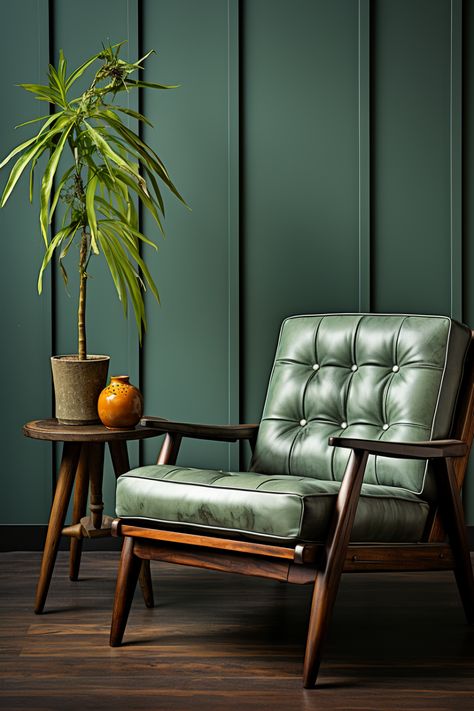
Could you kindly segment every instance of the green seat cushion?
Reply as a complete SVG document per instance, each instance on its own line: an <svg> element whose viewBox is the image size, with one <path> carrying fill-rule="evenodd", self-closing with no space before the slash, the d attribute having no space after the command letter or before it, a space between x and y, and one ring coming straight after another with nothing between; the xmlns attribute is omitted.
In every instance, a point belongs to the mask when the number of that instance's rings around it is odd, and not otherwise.
<svg viewBox="0 0 474 711"><path fill-rule="evenodd" d="M252 472L229 472L205 470L162 465L139 467L119 477L117 485L116 513L120 518L140 520L145 526L147 521L173 527L190 526L203 530L290 540L321 541L325 539L340 483L337 481L290 475L271 475ZM358 507L352 534L352 541L369 542L415 542L421 540L429 509L429 505L410 492L391 486L364 484Z"/></svg>

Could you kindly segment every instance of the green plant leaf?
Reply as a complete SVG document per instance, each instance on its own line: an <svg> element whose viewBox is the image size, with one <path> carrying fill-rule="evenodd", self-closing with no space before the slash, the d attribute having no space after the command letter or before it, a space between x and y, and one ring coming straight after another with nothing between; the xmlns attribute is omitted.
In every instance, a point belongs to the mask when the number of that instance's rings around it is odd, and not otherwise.
<svg viewBox="0 0 474 711"><path fill-rule="evenodd" d="M75 166L70 166L72 167L68 168L61 178L58 184L50 207L48 223L51 224L52 219L55 210L62 190L65 184L73 171Z"/></svg>
<svg viewBox="0 0 474 711"><path fill-rule="evenodd" d="M61 156L69 134L73 126L72 122L63 132L47 164L42 180L40 196L40 220L41 230L46 244L47 242L48 210L54 176Z"/></svg>
<svg viewBox="0 0 474 711"><path fill-rule="evenodd" d="M75 70L72 73L66 81L65 84L66 91L68 91L74 83L88 68L90 66L98 59L100 52L84 62Z"/></svg>
<svg viewBox="0 0 474 711"><path fill-rule="evenodd" d="M161 232L164 234L164 232L158 211L151 197L145 193L142 187L137 182L136 183L130 175L119 169L115 169L115 174L116 178L132 189L138 196L143 205L147 208L155 220Z"/></svg>
<svg viewBox="0 0 474 711"><path fill-rule="evenodd" d="M134 110L125 107L121 107L117 106L107 105L108 110L115 112L120 112L125 114L139 121L144 123L153 128L153 124L142 114Z"/></svg>
<svg viewBox="0 0 474 711"><path fill-rule="evenodd" d="M85 121L86 129L90 135L93 141L96 145L104 159L109 159L123 170L134 175L138 178L141 178L138 172L132 165L132 164L123 159L119 154L112 150L106 140L101 136L99 131L96 130Z"/></svg>
<svg viewBox="0 0 474 711"><path fill-rule="evenodd" d="M140 278L138 273L128 259L124 249L120 243L120 241L113 233L109 232L109 243L113 252L114 252L117 264L127 285L128 292L131 300L137 326L140 342L141 344L143 327L146 329L146 320L143 296L140 286Z"/></svg>
<svg viewBox="0 0 474 711"><path fill-rule="evenodd" d="M66 290L67 292L68 279L68 275L63 263L61 259L59 261L59 266L63 280Z"/></svg>
<svg viewBox="0 0 474 711"><path fill-rule="evenodd" d="M100 221L101 224L121 224L134 236L139 240L157 250L159 246L149 239L137 229L130 225L127 218L123 213L112 206L107 206L110 214L114 214L117 219L110 217ZM104 209L107 204L104 200ZM98 201L103 199L98 198Z"/></svg>
<svg viewBox="0 0 474 711"><path fill-rule="evenodd" d="M79 225L78 226L74 232L73 232L65 246L62 249L60 253L59 258L60 262L66 257L72 244Z"/></svg>
<svg viewBox="0 0 474 711"><path fill-rule="evenodd" d="M13 157L23 150L30 146L37 141L37 136L36 136L26 141L14 148L0 164L0 169L6 165Z"/></svg>
<svg viewBox="0 0 474 711"><path fill-rule="evenodd" d="M93 252L97 255L99 252L97 241L97 219L95 209L95 195L98 179L97 174L89 172L89 177L86 189L86 211L91 234L91 247Z"/></svg>
<svg viewBox="0 0 474 711"><path fill-rule="evenodd" d="M0 207L3 207L6 203L12 191L30 160L38 156L44 151L47 146L47 137L43 142L37 142L26 151L16 162L11 171L4 190L0 203Z"/></svg>
<svg viewBox="0 0 474 711"><path fill-rule="evenodd" d="M48 114L43 116L24 122L19 124L15 126L15 129L29 125L45 119L55 118L59 114L54 114L52 118L50 114Z"/></svg>
<svg viewBox="0 0 474 711"><path fill-rule="evenodd" d="M66 73L67 65L65 57L62 49L60 49L59 53L58 76L62 86L66 85L65 84L66 78Z"/></svg>
<svg viewBox="0 0 474 711"><path fill-rule="evenodd" d="M165 216L165 208L164 203L158 183L154 175L153 171L149 169L146 165L142 165L142 167L153 188L154 193L162 214Z"/></svg>
<svg viewBox="0 0 474 711"><path fill-rule="evenodd" d="M54 104L61 105L62 103L62 98L60 92L52 86L33 84L19 84L18 86L29 92L34 94L38 100L46 101L54 105Z"/></svg>
<svg viewBox="0 0 474 711"><path fill-rule="evenodd" d="M116 263L114 254L110 248L107 239L107 232L99 229L98 234L98 238L102 251L104 255L116 289L124 311L124 315L127 316L128 308L128 302L126 285Z"/></svg>
<svg viewBox="0 0 474 711"><path fill-rule="evenodd" d="M150 168L154 170L161 179L170 190L182 203L186 205L184 200L174 185L164 165L155 152L135 133L121 122L119 122L107 115L103 117L124 139L128 143L139 153L144 162L148 164Z"/></svg>
<svg viewBox="0 0 474 711"><path fill-rule="evenodd" d="M127 234L127 229L121 229L120 231L126 244L128 250L142 272L146 282L157 301L159 304L160 300L158 290L146 263L139 253L138 247L135 243L130 234Z"/></svg>
<svg viewBox="0 0 474 711"><path fill-rule="evenodd" d="M120 221L107 221L110 232L111 230L123 244L123 247L128 250L132 259L143 273L145 281L149 286L158 303L160 301L158 291L156 285L146 264L139 252L137 240L141 238L141 234L134 230L130 230L127 225ZM148 240L144 240L150 244ZM155 248L155 244L151 243Z"/></svg>
<svg viewBox="0 0 474 711"><path fill-rule="evenodd" d="M29 200L31 204L33 202L34 180L34 172L37 161L38 161L38 157L34 157L31 162L29 178Z"/></svg>
<svg viewBox="0 0 474 711"><path fill-rule="evenodd" d="M128 79L127 77L126 82L127 86L131 86L139 88L143 88L166 89L175 89L180 87L180 84L174 85L167 85L155 83L136 80Z"/></svg>
<svg viewBox="0 0 474 711"><path fill-rule="evenodd" d="M36 136L13 150L4 160L0 165L1 169L13 156L29 145L30 146L18 160L14 165L11 171L0 202L0 207L4 206L17 182L21 176L29 161L33 159L37 160L52 140L62 129L63 120L57 125L44 133L44 126Z"/></svg>
<svg viewBox="0 0 474 711"><path fill-rule="evenodd" d="M76 232L79 225L77 224L71 224L59 231L53 238L47 247L39 273L37 286L39 295L42 293L42 280L44 271L50 262L54 252L64 239L67 239L71 234Z"/></svg>
<svg viewBox="0 0 474 711"><path fill-rule="evenodd" d="M56 102L65 109L67 106L67 101L65 88L60 76L53 65L49 65L49 81L51 90L57 92L61 100Z"/></svg>

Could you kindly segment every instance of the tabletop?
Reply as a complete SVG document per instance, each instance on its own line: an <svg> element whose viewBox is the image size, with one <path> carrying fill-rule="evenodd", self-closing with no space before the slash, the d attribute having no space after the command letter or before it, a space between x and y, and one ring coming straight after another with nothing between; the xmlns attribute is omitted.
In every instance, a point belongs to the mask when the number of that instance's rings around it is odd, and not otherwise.
<svg viewBox="0 0 474 711"><path fill-rule="evenodd" d="M58 422L54 417L50 419L34 420L24 425L23 434L28 437L41 440L68 442L107 442L119 440L139 440L158 436L163 433L155 428L143 426L139 424L135 428L117 429L109 429L100 423L89 425L65 425Z"/></svg>

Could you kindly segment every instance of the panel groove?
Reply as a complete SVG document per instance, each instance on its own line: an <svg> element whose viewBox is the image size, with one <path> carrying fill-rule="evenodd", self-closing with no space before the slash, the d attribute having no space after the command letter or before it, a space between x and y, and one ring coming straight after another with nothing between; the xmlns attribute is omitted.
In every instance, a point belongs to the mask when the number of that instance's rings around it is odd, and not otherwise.
<svg viewBox="0 0 474 711"><path fill-rule="evenodd" d="M451 0L450 69L450 272L451 283L450 294L451 298L450 309L451 317L463 320L462 286L462 0Z"/></svg>
<svg viewBox="0 0 474 711"><path fill-rule="evenodd" d="M239 274L240 246L240 209L239 194L240 190L239 141L239 0L228 0L228 154L227 158L228 168L228 423L236 423L240 421L239 391L240 387L239 341L240 337ZM234 470L239 468L239 452L237 446L228 445L228 469Z"/></svg>
<svg viewBox="0 0 474 711"><path fill-rule="evenodd" d="M38 44L38 74L37 79L38 83L43 83L45 71L49 63L53 63L54 41L52 5L52 0L37 0ZM52 264L44 281L43 293L41 297L42 319L49 332L50 355L56 354L56 315L55 304L56 292L55 271ZM56 443L51 443L51 472L52 492L55 488L57 476L57 458L56 453L57 447ZM50 415L54 416L55 404L54 390L51 384L50 409ZM53 230L55 218L53 218L52 225ZM51 114L51 106L47 105ZM49 364L45 366L49 369Z"/></svg>
<svg viewBox="0 0 474 711"><path fill-rule="evenodd" d="M146 334L143 334L142 349L139 345L136 327L133 318L129 317L127 327L128 373L132 382L143 392L145 386L142 376L142 355ZM128 53L128 61L134 62L141 56L141 0L127 0L127 42L126 49ZM132 467L142 464L143 456L143 448L142 443L129 443L130 463ZM140 110L140 100L142 89L128 92L127 97L128 108L138 111ZM137 131L141 137L141 124L135 119L128 116L128 124L131 129ZM140 231L142 231L142 211L141 206L136 198L135 203L138 210ZM142 247L139 243L139 253L143 252Z"/></svg>
<svg viewBox="0 0 474 711"><path fill-rule="evenodd" d="M128 54L128 61L133 62L139 57L140 46L139 35L139 0L127 0L127 44L125 48ZM132 318L128 318L128 365L130 378L134 382L141 388L142 384L141 379L139 350L137 342L137 333L135 325ZM131 91L127 94L128 108L139 111L139 94L142 90L138 88L135 92ZM132 130L140 132L139 122L135 118L128 117L128 124Z"/></svg>
<svg viewBox="0 0 474 711"><path fill-rule="evenodd" d="M358 139L359 163L359 311L364 312L370 311L371 305L371 243L370 206L370 163L371 159L370 150L370 0L359 0L358 7Z"/></svg>

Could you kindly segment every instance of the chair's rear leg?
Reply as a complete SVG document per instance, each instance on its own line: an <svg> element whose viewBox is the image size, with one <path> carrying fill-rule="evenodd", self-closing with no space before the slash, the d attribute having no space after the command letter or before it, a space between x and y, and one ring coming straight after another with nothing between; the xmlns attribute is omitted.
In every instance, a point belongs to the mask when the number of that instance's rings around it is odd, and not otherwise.
<svg viewBox="0 0 474 711"><path fill-rule="evenodd" d="M145 604L147 608L154 608L154 600L152 580L149 560L144 560L143 559L139 576L139 582L142 592Z"/></svg>
<svg viewBox="0 0 474 711"><path fill-rule="evenodd" d="M126 536L123 543L121 559L117 580L114 603L110 637L110 647L120 646L122 641L129 614L132 601L142 563L141 559L134 555L133 550L134 543L133 538Z"/></svg>
<svg viewBox="0 0 474 711"><path fill-rule="evenodd" d="M447 532L452 549L455 562L455 576L468 624L474 624L474 579L466 528L464 522L464 517L460 495L457 487L452 459L439 462L440 470L438 480L438 486L440 490L442 506L443 523Z"/></svg>

